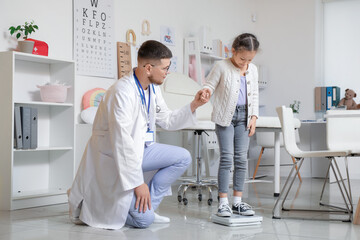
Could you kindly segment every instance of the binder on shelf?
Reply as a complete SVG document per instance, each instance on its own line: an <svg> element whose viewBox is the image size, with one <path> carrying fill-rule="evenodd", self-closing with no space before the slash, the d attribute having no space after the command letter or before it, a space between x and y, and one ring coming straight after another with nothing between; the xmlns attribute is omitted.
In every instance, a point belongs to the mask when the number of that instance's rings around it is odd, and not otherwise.
<svg viewBox="0 0 360 240"><path fill-rule="evenodd" d="M326 92L326 87L321 87L321 109L322 111L326 111L326 105L327 107L326 101L327 103Z"/></svg>
<svg viewBox="0 0 360 240"><path fill-rule="evenodd" d="M327 88L325 87L316 87L315 90L315 111L317 112L322 111L326 111L327 101L327 95L326 97L327 92Z"/></svg>
<svg viewBox="0 0 360 240"><path fill-rule="evenodd" d="M38 116L38 112L37 108L31 108L31 116L30 133L30 148L33 149L37 148L37 132Z"/></svg>
<svg viewBox="0 0 360 240"><path fill-rule="evenodd" d="M326 87L326 110L330 110L332 106L332 104L333 92L332 87Z"/></svg>
<svg viewBox="0 0 360 240"><path fill-rule="evenodd" d="M14 111L14 148L19 149L23 148L22 147L22 130L21 121L20 106L15 106Z"/></svg>
<svg viewBox="0 0 360 240"><path fill-rule="evenodd" d="M30 144L31 124L30 117L31 119L31 108L22 106L21 108L20 106L21 116L22 135L23 136L22 141L23 139L22 143L23 149L28 149L30 148Z"/></svg>
<svg viewBox="0 0 360 240"><path fill-rule="evenodd" d="M332 105L332 106L336 106L335 107L339 104L340 100L340 88L336 86L333 86L332 88L333 92Z"/></svg>
<svg viewBox="0 0 360 240"><path fill-rule="evenodd" d="M321 87L315 87L315 111L317 112L322 110L321 107Z"/></svg>

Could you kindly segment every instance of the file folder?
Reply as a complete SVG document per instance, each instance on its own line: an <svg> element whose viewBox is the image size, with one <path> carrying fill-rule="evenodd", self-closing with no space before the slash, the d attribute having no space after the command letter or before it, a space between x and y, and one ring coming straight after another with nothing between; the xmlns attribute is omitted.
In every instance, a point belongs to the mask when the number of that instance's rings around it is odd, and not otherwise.
<svg viewBox="0 0 360 240"><path fill-rule="evenodd" d="M321 109L322 111L326 111L327 103L326 105L327 100L326 93L326 87L321 87Z"/></svg>
<svg viewBox="0 0 360 240"><path fill-rule="evenodd" d="M315 111L317 112L322 111L326 111L326 87L315 87Z"/></svg>
<svg viewBox="0 0 360 240"><path fill-rule="evenodd" d="M22 135L23 136L22 141L23 149L29 149L30 147L30 138L31 120L30 122L31 114L31 108L22 106L20 109L21 111L21 117Z"/></svg>
<svg viewBox="0 0 360 240"><path fill-rule="evenodd" d="M38 126L37 128L38 120L38 112L37 108L31 108L31 116L30 133L30 148L33 149L37 148L37 134Z"/></svg>
<svg viewBox="0 0 360 240"><path fill-rule="evenodd" d="M332 87L326 87L326 110L330 110L332 106L333 96L333 91Z"/></svg>
<svg viewBox="0 0 360 240"><path fill-rule="evenodd" d="M321 107L321 87L315 87L315 111L317 112L322 110Z"/></svg>
<svg viewBox="0 0 360 240"><path fill-rule="evenodd" d="M22 147L22 132L21 121L20 106L15 106L14 111L14 148L19 149L23 148Z"/></svg>
<svg viewBox="0 0 360 240"><path fill-rule="evenodd" d="M335 107L339 104L340 100L340 88L336 86L331 87L334 89L332 89L333 91L332 106L336 106Z"/></svg>

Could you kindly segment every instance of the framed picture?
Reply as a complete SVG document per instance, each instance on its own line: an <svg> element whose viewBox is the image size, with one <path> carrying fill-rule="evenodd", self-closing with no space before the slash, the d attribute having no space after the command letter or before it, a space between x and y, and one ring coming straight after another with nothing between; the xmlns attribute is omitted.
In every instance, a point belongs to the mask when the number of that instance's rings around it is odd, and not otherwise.
<svg viewBox="0 0 360 240"><path fill-rule="evenodd" d="M175 46L175 29L171 27L165 26L161 26L160 31L160 42L167 45Z"/></svg>

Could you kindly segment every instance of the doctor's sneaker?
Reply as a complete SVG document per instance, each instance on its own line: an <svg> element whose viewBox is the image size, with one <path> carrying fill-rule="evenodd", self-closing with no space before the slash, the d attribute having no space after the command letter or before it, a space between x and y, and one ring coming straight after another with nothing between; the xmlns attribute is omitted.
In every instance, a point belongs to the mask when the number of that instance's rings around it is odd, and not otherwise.
<svg viewBox="0 0 360 240"><path fill-rule="evenodd" d="M227 204L220 204L218 208L217 215L217 216L222 217L230 217L232 215L232 211L229 205Z"/></svg>
<svg viewBox="0 0 360 240"><path fill-rule="evenodd" d="M255 213L252 209L252 208L249 204L242 202L240 203L239 203L232 205L232 211L236 214L247 216L251 216L255 215Z"/></svg>
<svg viewBox="0 0 360 240"><path fill-rule="evenodd" d="M160 215L154 212L154 219L153 223L161 223L159 224L164 223L168 223L170 222L170 218L164 216L160 216Z"/></svg>

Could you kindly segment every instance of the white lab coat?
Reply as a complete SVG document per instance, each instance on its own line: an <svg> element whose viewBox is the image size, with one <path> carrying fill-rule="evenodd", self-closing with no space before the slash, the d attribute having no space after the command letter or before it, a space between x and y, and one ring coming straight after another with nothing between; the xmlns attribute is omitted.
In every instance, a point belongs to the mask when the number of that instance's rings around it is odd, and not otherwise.
<svg viewBox="0 0 360 240"><path fill-rule="evenodd" d="M110 229L119 229L124 225L129 210L134 188L145 182L142 170L142 162L144 150L144 140L147 129L146 121L147 117L132 72L111 86L104 96L99 106L93 125L93 132L84 153L69 195L70 210L75 213L78 206L82 203L80 218L84 223L94 227ZM189 104L180 109L173 111L168 109L158 86L155 86L155 95L151 87L151 100L150 109L151 129L155 131L155 123L166 130L176 130L196 124L196 116L191 111ZM156 103L162 110L156 114Z"/></svg>

